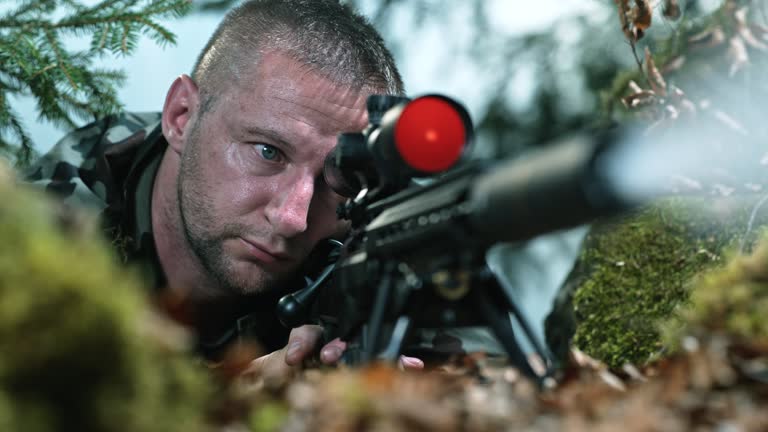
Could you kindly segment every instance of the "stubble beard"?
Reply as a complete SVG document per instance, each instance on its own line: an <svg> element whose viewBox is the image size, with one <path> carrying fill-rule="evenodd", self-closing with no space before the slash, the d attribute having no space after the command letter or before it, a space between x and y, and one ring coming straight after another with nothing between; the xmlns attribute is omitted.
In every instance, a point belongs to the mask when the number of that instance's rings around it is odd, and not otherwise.
<svg viewBox="0 0 768 432"><path fill-rule="evenodd" d="M214 295L227 296L240 296L271 291L279 284L279 278L260 268L254 263L240 263L254 269L254 271L238 272L233 258L225 254L224 243L227 239L238 239L242 234L247 232L247 228L238 224L217 225L211 198L206 191L204 183L196 174L201 172L199 135L196 126L190 135L185 151L182 156L177 186L178 204L182 230L189 246L209 277L210 281L214 286L205 291Z"/></svg>

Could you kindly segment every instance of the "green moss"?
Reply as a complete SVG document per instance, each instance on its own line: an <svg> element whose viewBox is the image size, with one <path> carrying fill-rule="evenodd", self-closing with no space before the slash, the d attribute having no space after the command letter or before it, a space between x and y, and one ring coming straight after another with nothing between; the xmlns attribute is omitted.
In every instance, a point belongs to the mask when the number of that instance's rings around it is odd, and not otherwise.
<svg viewBox="0 0 768 432"><path fill-rule="evenodd" d="M644 363L660 352L663 346L658 328L660 322L669 318L678 306L688 300L692 281L695 275L705 270L721 265L723 252L736 245L743 235L754 199L675 198L661 201L622 219L599 224L588 236L580 260L584 273L573 299L575 317L577 324L574 344L589 354L615 367L627 362Z"/></svg>
<svg viewBox="0 0 768 432"><path fill-rule="evenodd" d="M737 340L764 345L768 343L768 320L765 315L768 310L768 236L765 236L754 254L747 256L736 255L730 258L727 265L707 273L697 280L691 295L690 302L683 306L676 317L664 323L662 329L665 343L671 347L678 348L683 337L689 335L698 336L708 333L724 333Z"/></svg>
<svg viewBox="0 0 768 432"><path fill-rule="evenodd" d="M289 412L289 407L284 403L274 401L261 404L258 408L253 411L250 416L250 430L253 432L267 432L279 430L285 422Z"/></svg>
<svg viewBox="0 0 768 432"><path fill-rule="evenodd" d="M92 227L93 218L69 211L34 191L18 188L6 177L0 177L0 278L0 378L0 425L14 425L2 430L22 430L26 432L71 430L90 431L192 431L201 429L208 390L207 374L184 352L162 343L146 329L149 308L137 275L117 264L106 243Z"/></svg>

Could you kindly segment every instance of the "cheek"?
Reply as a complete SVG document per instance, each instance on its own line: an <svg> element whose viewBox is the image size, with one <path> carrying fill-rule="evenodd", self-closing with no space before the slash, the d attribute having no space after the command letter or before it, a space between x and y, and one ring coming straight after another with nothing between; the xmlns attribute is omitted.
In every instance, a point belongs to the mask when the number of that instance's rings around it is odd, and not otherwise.
<svg viewBox="0 0 768 432"><path fill-rule="evenodd" d="M247 176L242 176L238 178L221 184L219 192L221 206L226 209L230 214L247 215L265 208L275 194L277 189L274 181L268 178L255 178Z"/></svg>
<svg viewBox="0 0 768 432"><path fill-rule="evenodd" d="M211 193L213 199L222 212L230 215L244 215L252 212L256 209L265 205L278 189L278 184L275 178L267 176L263 177L255 176L251 171L242 156L241 149L235 144L221 144L214 146L202 155L202 162L207 168L203 181L207 183L206 189Z"/></svg>

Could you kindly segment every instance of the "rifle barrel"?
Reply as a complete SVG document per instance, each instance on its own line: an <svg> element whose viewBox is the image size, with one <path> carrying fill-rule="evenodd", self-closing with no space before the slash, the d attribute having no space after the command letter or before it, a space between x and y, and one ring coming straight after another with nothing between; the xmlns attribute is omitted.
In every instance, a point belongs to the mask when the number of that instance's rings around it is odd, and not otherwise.
<svg viewBox="0 0 768 432"><path fill-rule="evenodd" d="M524 240L545 233L577 226L599 217L612 215L630 208L637 204L619 193L608 173L604 163L611 158L604 157L617 148L615 137L611 135L602 137L580 135L547 147L521 158L503 162L493 169L479 177L471 188L469 195L470 208L468 220L472 232L485 242L504 242Z"/></svg>

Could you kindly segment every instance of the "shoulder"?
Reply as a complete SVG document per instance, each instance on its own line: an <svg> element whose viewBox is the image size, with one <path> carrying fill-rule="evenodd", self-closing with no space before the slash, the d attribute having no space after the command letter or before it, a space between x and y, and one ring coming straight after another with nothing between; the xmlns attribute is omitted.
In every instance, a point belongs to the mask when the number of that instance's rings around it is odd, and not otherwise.
<svg viewBox="0 0 768 432"><path fill-rule="evenodd" d="M126 112L109 116L72 131L56 143L53 148L30 167L25 176L26 180L77 204L103 209L110 202L109 195L114 185L113 164L110 159L121 160L120 154L131 154L159 124L161 113L130 113Z"/></svg>

